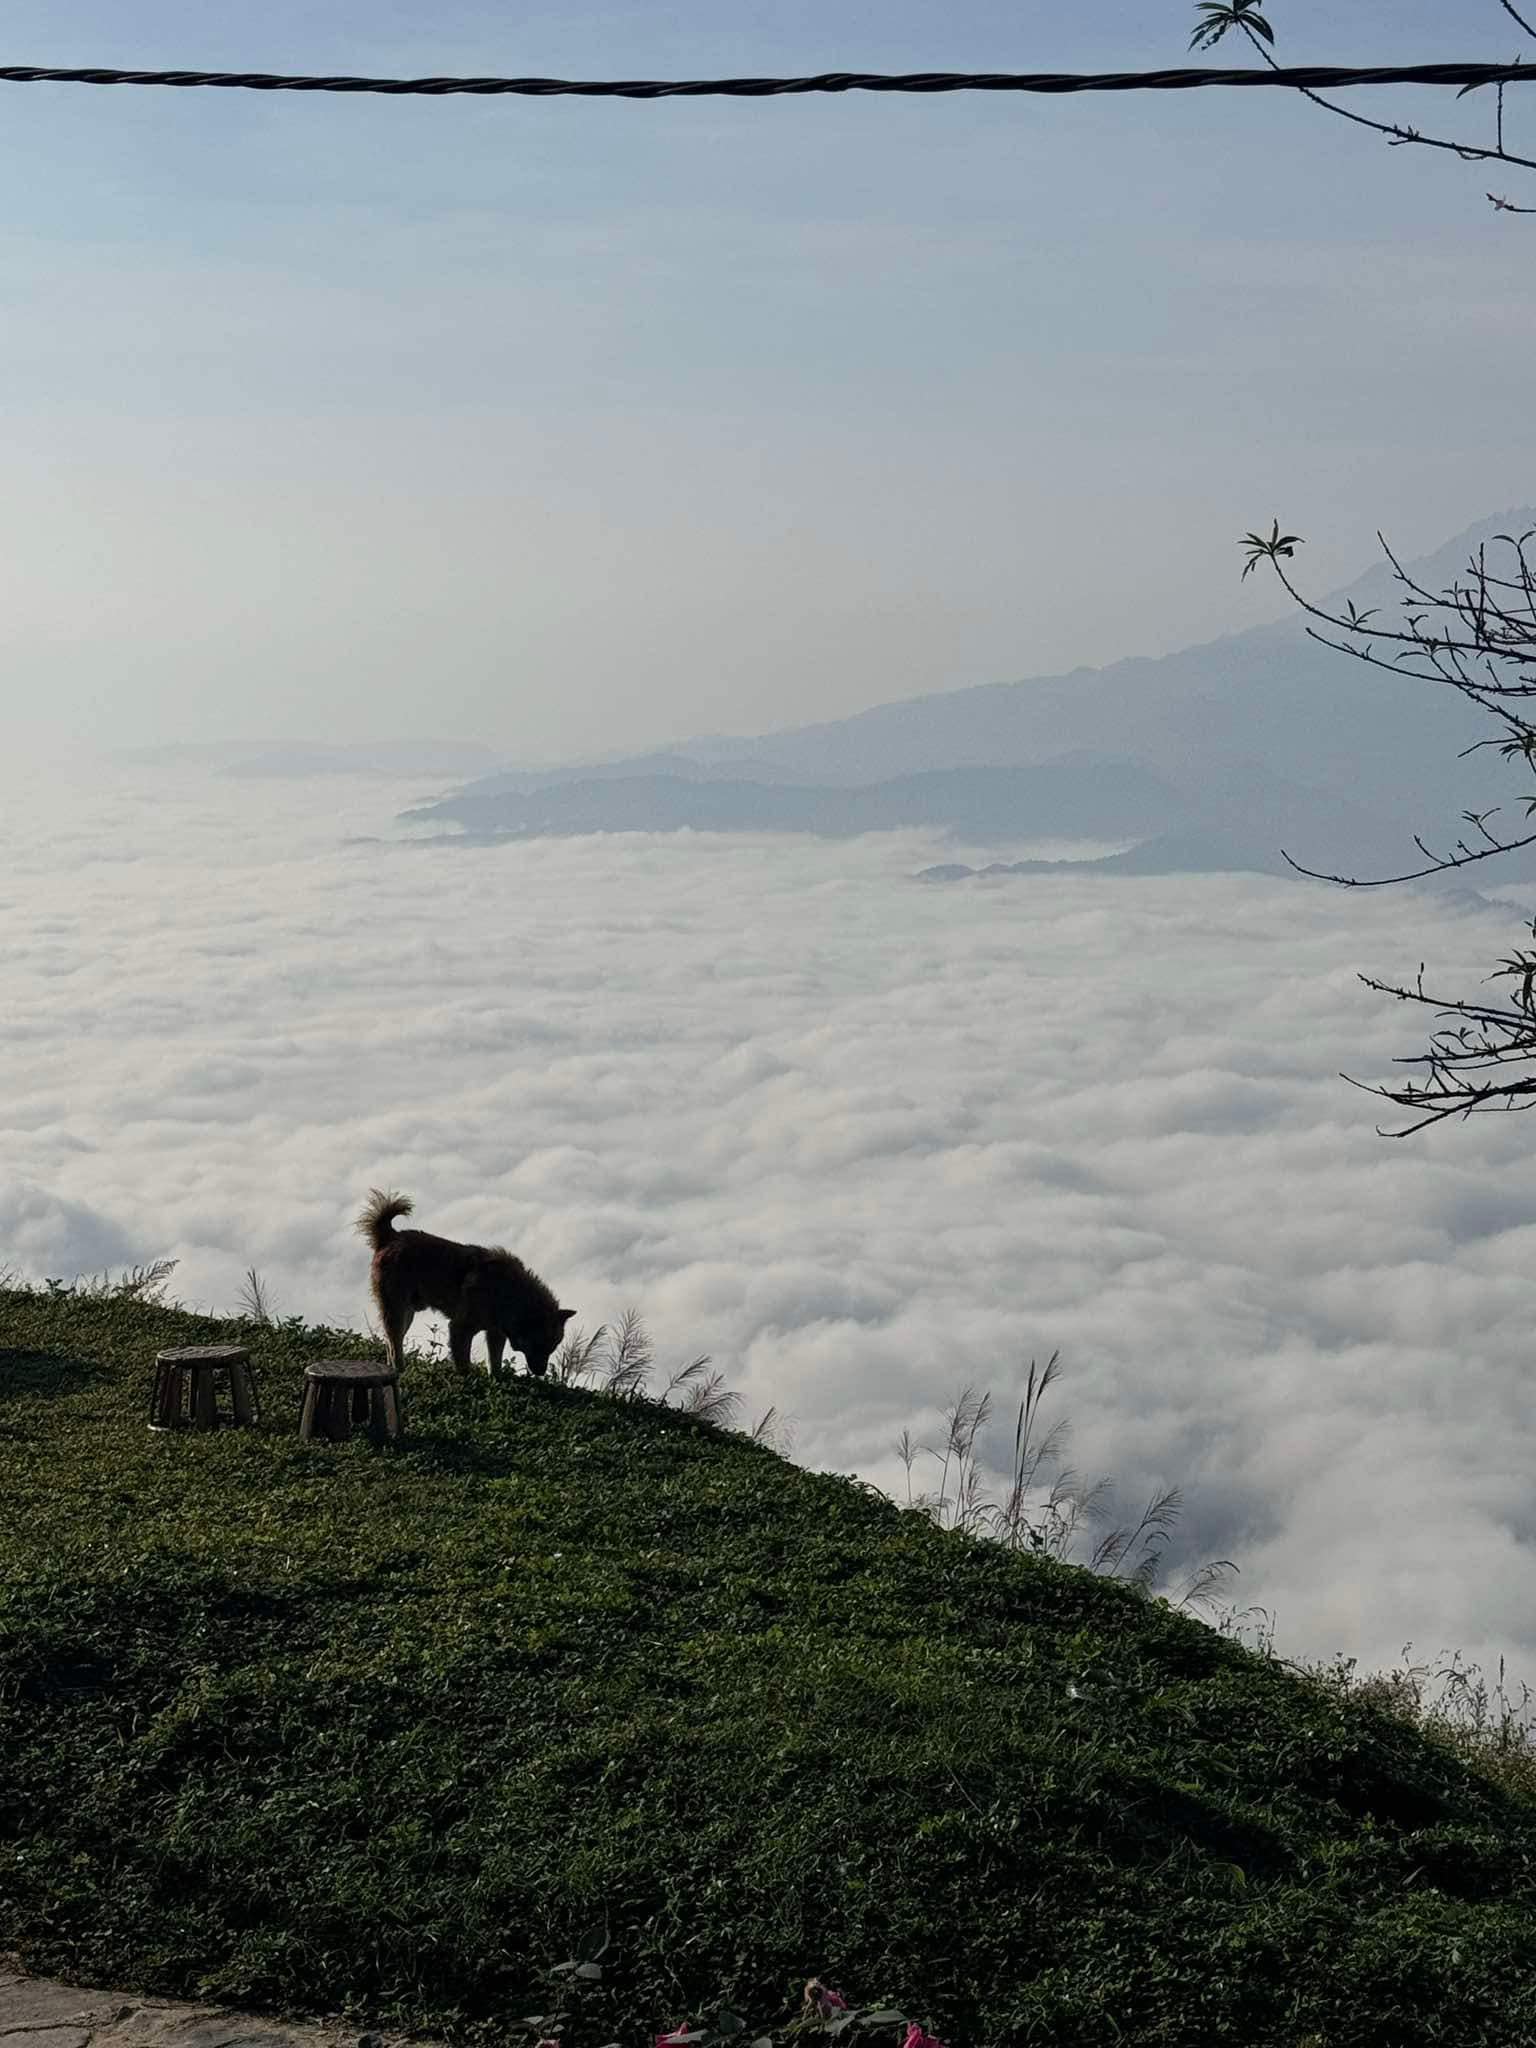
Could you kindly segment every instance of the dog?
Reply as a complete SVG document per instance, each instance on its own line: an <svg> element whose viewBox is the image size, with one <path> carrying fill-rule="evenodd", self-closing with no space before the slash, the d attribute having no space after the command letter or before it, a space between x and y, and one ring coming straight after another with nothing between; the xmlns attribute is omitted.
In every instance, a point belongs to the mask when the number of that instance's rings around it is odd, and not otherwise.
<svg viewBox="0 0 1536 2048"><path fill-rule="evenodd" d="M450 1357L461 1373L468 1371L475 1333L485 1332L492 1378L499 1375L505 1346L523 1355L531 1375L543 1379L575 1310L560 1307L548 1286L510 1251L452 1241L414 1228L395 1231L395 1219L412 1213L413 1203L401 1194L372 1189L356 1227L372 1246L371 1285L380 1318L390 1365L397 1373L403 1365L405 1335L416 1312L437 1310L448 1319Z"/></svg>

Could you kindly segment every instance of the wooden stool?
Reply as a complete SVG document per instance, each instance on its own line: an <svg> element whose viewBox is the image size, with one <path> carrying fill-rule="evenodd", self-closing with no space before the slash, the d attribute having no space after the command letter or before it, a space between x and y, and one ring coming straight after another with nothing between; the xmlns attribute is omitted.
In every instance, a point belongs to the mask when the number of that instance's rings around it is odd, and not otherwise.
<svg viewBox="0 0 1536 2048"><path fill-rule="evenodd" d="M200 1430L247 1425L259 1417L259 1400L246 1346L232 1344L163 1349L157 1355L150 1397L149 1428L164 1432L184 1427ZM226 1416L220 1414L216 1374L227 1373L230 1413ZM187 1394L183 1414L183 1388Z"/></svg>
<svg viewBox="0 0 1536 2048"><path fill-rule="evenodd" d="M349 1439L354 1424L366 1423L375 1444L397 1439L401 1433L397 1374L387 1365L355 1360L327 1360L308 1365L305 1370L305 1393L299 1432L302 1440L320 1436L336 1442Z"/></svg>

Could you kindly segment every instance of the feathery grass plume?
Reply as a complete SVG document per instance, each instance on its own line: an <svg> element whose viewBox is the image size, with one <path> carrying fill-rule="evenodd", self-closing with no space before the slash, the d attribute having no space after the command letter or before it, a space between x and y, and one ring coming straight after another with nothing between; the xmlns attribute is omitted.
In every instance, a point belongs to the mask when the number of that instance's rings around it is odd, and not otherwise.
<svg viewBox="0 0 1536 2048"><path fill-rule="evenodd" d="M603 1391L618 1399L636 1398L645 1394L654 1362L654 1348L642 1318L636 1309L625 1309L598 1364L597 1372Z"/></svg>
<svg viewBox="0 0 1536 2048"><path fill-rule="evenodd" d="M789 1425L781 1419L776 1404L771 1404L751 1427L745 1432L750 1440L786 1455L790 1447L791 1435Z"/></svg>
<svg viewBox="0 0 1536 2048"><path fill-rule="evenodd" d="M690 1382L685 1398L676 1404L685 1412L718 1428L729 1429L734 1427L742 1404L742 1396L725 1385L723 1373L717 1370ZM701 1367L708 1364L707 1358L694 1362Z"/></svg>
<svg viewBox="0 0 1536 2048"><path fill-rule="evenodd" d="M563 1384L579 1385L593 1375L601 1348L609 1337L608 1325L602 1323L588 1336L578 1326L573 1329L551 1359L547 1377Z"/></svg>
<svg viewBox="0 0 1536 2048"><path fill-rule="evenodd" d="M1157 1579L1163 1550L1182 1512L1182 1496L1178 1487L1168 1487L1151 1496L1136 1523L1112 1530L1099 1541L1090 1557L1091 1568L1112 1577L1128 1576L1132 1582L1149 1590Z"/></svg>
<svg viewBox="0 0 1536 2048"><path fill-rule="evenodd" d="M1172 1603L1175 1607L1193 1609L1216 1606L1220 1594L1226 1588L1229 1578L1237 1574L1239 1568L1231 1559L1209 1560L1197 1568Z"/></svg>
<svg viewBox="0 0 1536 2048"><path fill-rule="evenodd" d="M1008 1546L1061 1554L1081 1518L1094 1512L1107 1484L1101 1480L1085 1494L1078 1491L1075 1473L1061 1462L1071 1430L1065 1417L1039 1436L1040 1405L1061 1373L1060 1352L1054 1351L1042 1369L1030 1360L1024 1396L1016 1416L1009 1488L1004 1499L993 1507L991 1533ZM1043 1467L1057 1465L1044 1503L1034 1500Z"/></svg>
<svg viewBox="0 0 1536 2048"><path fill-rule="evenodd" d="M170 1257L154 1260L145 1265L136 1265L124 1270L110 1289L112 1298L161 1305L165 1303L165 1290L171 1275L179 1263L178 1259Z"/></svg>
<svg viewBox="0 0 1536 2048"><path fill-rule="evenodd" d="M262 1327L271 1327L275 1320L265 1282L258 1269L253 1266L247 1269L238 1296L239 1312L244 1319Z"/></svg>
<svg viewBox="0 0 1536 2048"><path fill-rule="evenodd" d="M968 1384L963 1387L950 1408L944 1412L945 1436L941 1448L921 1447L921 1453L934 1459L940 1466L936 1493L918 1496L918 1503L941 1526L973 1532L986 1511L975 1441L991 1415L991 1396L985 1392L979 1394Z"/></svg>
<svg viewBox="0 0 1536 2048"><path fill-rule="evenodd" d="M711 1363L708 1353L697 1357L673 1373L662 1397L665 1403L721 1428L735 1428L743 1398L725 1385L723 1372L708 1370ZM775 1411L770 1409L762 1422L770 1424ZM681 1390L682 1399L671 1398Z"/></svg>
<svg viewBox="0 0 1536 2048"><path fill-rule="evenodd" d="M709 1366L711 1358L707 1354L701 1355L675 1371L668 1380L662 1397L669 1400L678 1389L690 1387Z"/></svg>
<svg viewBox="0 0 1536 2048"><path fill-rule="evenodd" d="M115 1276L109 1268L92 1275L79 1275L67 1281L59 1277L46 1277L44 1285L48 1294L88 1300L136 1301L148 1305L165 1306L165 1288L179 1261L175 1258L163 1258L125 1268Z"/></svg>

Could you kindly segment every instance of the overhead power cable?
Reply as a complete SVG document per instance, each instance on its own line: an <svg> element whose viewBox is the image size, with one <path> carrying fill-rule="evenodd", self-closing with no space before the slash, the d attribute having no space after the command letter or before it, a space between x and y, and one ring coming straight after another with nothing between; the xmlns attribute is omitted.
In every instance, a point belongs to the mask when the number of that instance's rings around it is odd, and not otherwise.
<svg viewBox="0 0 1536 2048"><path fill-rule="evenodd" d="M1208 87L1331 90L1353 86L1398 85L1468 88L1536 79L1536 65L1476 63L1441 63L1403 66L1337 67L1207 68L1101 73L922 72L898 74L835 72L800 77L675 80L581 80L533 77L383 77L182 70L133 70L92 67L0 66L0 82L214 88L256 91L439 97L458 96L579 97L641 99L716 97L754 98L856 92L914 94L985 92L1060 95L1080 93L1183 90Z"/></svg>

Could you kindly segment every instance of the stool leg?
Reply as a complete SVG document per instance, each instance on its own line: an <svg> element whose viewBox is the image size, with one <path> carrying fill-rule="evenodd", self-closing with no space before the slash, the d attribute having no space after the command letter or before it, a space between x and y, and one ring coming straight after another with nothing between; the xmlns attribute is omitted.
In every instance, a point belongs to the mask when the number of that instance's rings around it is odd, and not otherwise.
<svg viewBox="0 0 1536 2048"><path fill-rule="evenodd" d="M368 1417L368 1427L370 1439L376 1446L388 1441L390 1433L386 1402L387 1388L376 1387L369 1390Z"/></svg>
<svg viewBox="0 0 1536 2048"><path fill-rule="evenodd" d="M217 1427L218 1417L215 1382L213 1372L206 1368L197 1368L193 1374L193 1395L196 1427L201 1430L210 1430Z"/></svg>
<svg viewBox="0 0 1536 2048"><path fill-rule="evenodd" d="M386 1409L388 1432L391 1439L398 1439L402 1430L397 1383L391 1383L382 1390Z"/></svg>
<svg viewBox="0 0 1536 2048"><path fill-rule="evenodd" d="M234 1420L237 1425L247 1425L254 1420L249 1369L244 1363L235 1362L229 1369L231 1403Z"/></svg>
<svg viewBox="0 0 1536 2048"><path fill-rule="evenodd" d="M352 1424L352 1403L350 1391L343 1384L327 1386L326 1394L327 1432L332 1441L341 1442L349 1441Z"/></svg>
<svg viewBox="0 0 1536 2048"><path fill-rule="evenodd" d="M321 1388L318 1381L306 1380L299 1430L300 1440L309 1440L314 1436Z"/></svg>

